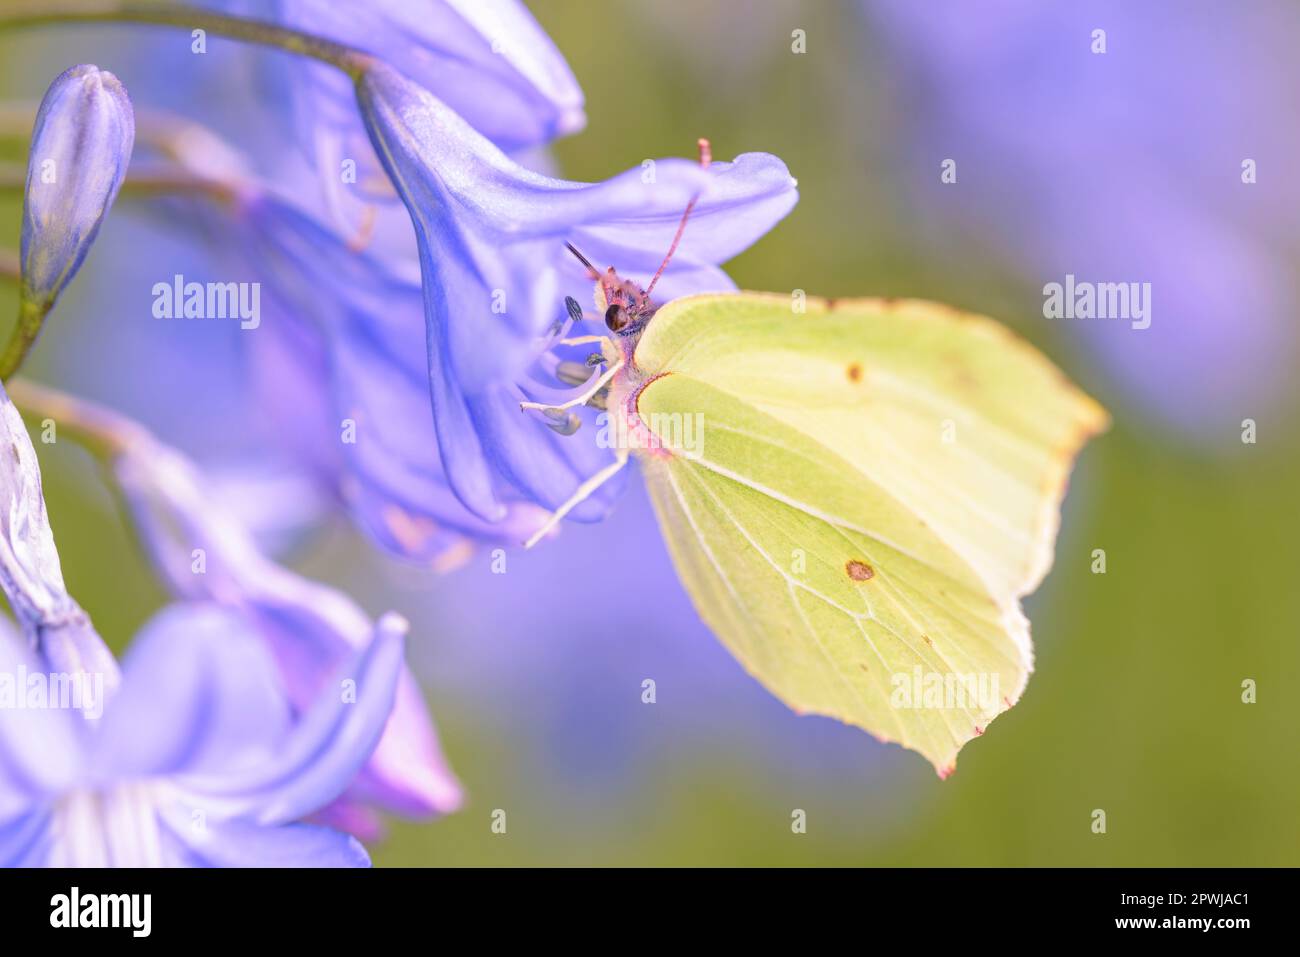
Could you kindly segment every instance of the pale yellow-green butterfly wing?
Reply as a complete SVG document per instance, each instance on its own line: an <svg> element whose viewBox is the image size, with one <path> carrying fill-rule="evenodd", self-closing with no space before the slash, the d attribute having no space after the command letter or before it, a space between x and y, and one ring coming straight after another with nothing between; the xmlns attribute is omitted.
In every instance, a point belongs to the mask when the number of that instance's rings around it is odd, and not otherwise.
<svg viewBox="0 0 1300 957"><path fill-rule="evenodd" d="M676 565L703 618L744 666L795 710L833 716L923 753L943 775L952 769L959 748L1020 697L1032 667L1032 646L1018 599L1036 586L1049 568L1068 471L1083 441L1106 425L1106 414L1039 353L995 322L918 301L809 301L799 313L788 296L745 293L689 297L661 307L636 347L635 366L650 380L635 400L640 419L673 450L643 456L649 487Z"/></svg>

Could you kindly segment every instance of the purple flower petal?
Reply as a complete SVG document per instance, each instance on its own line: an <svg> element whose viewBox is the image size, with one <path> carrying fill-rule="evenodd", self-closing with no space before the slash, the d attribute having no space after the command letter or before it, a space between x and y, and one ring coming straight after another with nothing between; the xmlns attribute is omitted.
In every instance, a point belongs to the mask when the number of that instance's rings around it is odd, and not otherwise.
<svg viewBox="0 0 1300 957"><path fill-rule="evenodd" d="M582 92L559 51L522 3L517 0L374 0L343 5L333 0L275 0L269 17L286 25L363 49L434 90L480 132L507 151L535 148L556 137L578 131L585 123ZM276 60L279 84L289 91L296 146L314 162L333 220L354 225L371 214L366 205L393 200L359 119L350 80L333 67L306 59ZM239 7L238 0L208 0L215 6ZM349 163L356 174L345 183L341 171Z"/></svg>
<svg viewBox="0 0 1300 957"><path fill-rule="evenodd" d="M91 756L93 780L106 781L179 774L230 773L265 764L285 741L290 716L272 661L257 637L251 620L213 604L174 605L152 618L132 644L125 661L122 686L107 711Z"/></svg>
<svg viewBox="0 0 1300 957"><path fill-rule="evenodd" d="M302 824L267 827L241 820L209 821L198 831L180 814L167 815L163 836L169 853L176 865L194 867L294 868L319 867L370 867L369 856L359 842L350 835L320 827Z"/></svg>
<svg viewBox="0 0 1300 957"><path fill-rule="evenodd" d="M403 664L403 648L406 623L391 614L380 620L370 644L336 671L335 679L326 685L312 708L304 714L273 756L256 767L233 773L188 777L177 781L197 806L212 807L215 816L251 818L268 825L299 820L334 800L349 784L371 754L389 718Z"/></svg>
<svg viewBox="0 0 1300 957"><path fill-rule="evenodd" d="M34 809L6 819L0 814L0 867L38 867L46 864L54 841L54 836L51 829L51 814L48 808L38 805Z"/></svg>
<svg viewBox="0 0 1300 957"><path fill-rule="evenodd" d="M116 463L116 474L154 560L179 595L194 600L214 600L239 610L274 657L289 701L297 711L307 711L329 683L336 665L370 642L374 624L361 608L342 592L312 581L264 557L245 528L206 493L195 466L174 451L141 435ZM438 749L436 733L413 679L403 666L398 700L363 779L369 792L400 812L421 815L453 809L459 802L460 788ZM191 549L202 548L206 564L202 575L191 572Z"/></svg>
<svg viewBox="0 0 1300 957"><path fill-rule="evenodd" d="M418 685L407 670L399 676L393 707L383 734L369 759L347 793L408 816L423 816L432 811L443 815L458 810L463 802L463 790L443 756L436 732L427 718L427 708Z"/></svg>
<svg viewBox="0 0 1300 957"><path fill-rule="evenodd" d="M48 674L46 666L25 647L25 643L4 621L0 619L0 822L67 787L78 776L83 750L84 721L77 712L59 708L27 707L29 682L35 676Z"/></svg>
<svg viewBox="0 0 1300 957"><path fill-rule="evenodd" d="M516 0L429 0L414 6L407 0L372 0L364 5L341 5L331 0L277 0L277 19L284 24L366 49L436 93L484 135L507 151L534 145L581 129L585 124L582 92L561 54L524 5ZM331 68L315 64L303 64L303 82L295 86L302 107L317 126L329 130L345 130L357 124L347 79Z"/></svg>

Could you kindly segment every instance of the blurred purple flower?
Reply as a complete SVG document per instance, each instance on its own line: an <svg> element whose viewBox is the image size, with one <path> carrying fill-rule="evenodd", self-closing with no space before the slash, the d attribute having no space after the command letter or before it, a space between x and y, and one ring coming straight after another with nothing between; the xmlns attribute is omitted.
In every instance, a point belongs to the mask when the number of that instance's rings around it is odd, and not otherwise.
<svg viewBox="0 0 1300 957"><path fill-rule="evenodd" d="M207 490L197 468L185 457L128 423L114 422L114 427L125 439L112 461L113 474L152 563L177 597L189 601L213 601L241 612L255 629L278 664L281 679L290 707L304 714L322 692L338 664L368 644L376 625L346 594L307 579L265 557L247 528ZM344 797L351 819L364 826L364 837L375 833L363 805L370 804L408 816L422 817L457 810L462 798L460 786L444 759L417 683L403 666L398 682L393 710L378 744Z"/></svg>
<svg viewBox="0 0 1300 957"><path fill-rule="evenodd" d="M1300 212L1300 189L1284 169L1298 144L1285 101L1300 75L1288 45L1300 22L1294 6L1276 2L1253 5L1250 16L1239 17L1215 4L1190 4L1173 17L1141 4L1105 3L1083 6L1000 0L969 16L957 2L924 4L875 0L864 5L891 75L912 100L904 121L913 130L908 155L924 172L928 186L918 192L928 214L952 233L953 218L1024 265L1036 286L1066 280L1151 283L1151 326L1138 330L1126 322L1066 320L1097 354L1117 383L1150 412L1190 434L1225 436L1285 395L1296 350L1291 317L1298 307L1293 258ZM956 159L958 183L939 183L940 162ZM1259 182L1245 181L1248 160Z"/></svg>
<svg viewBox="0 0 1300 957"><path fill-rule="evenodd" d="M645 280L658 267L687 203L700 195L689 230L659 288L664 300L692 292L735 288L717 265L748 247L789 212L797 200L796 183L778 158L753 152L705 170L683 159L651 161L601 184L585 184L543 177L514 163L429 92L393 70L377 64L358 83L358 99L376 150L410 213L419 246L427 340L428 375L438 444L451 489L470 511L486 521L501 521L514 494L553 510L586 478L609 460L596 443L559 435L535 418L519 414L519 399L545 397L558 391L553 348L564 325L563 293L590 282L562 244L572 241L596 263L616 264L622 275ZM601 518L614 489L608 487L572 513L581 521Z"/></svg>
<svg viewBox="0 0 1300 957"><path fill-rule="evenodd" d="M32 135L22 224L21 251L24 302L44 315L78 270L118 192L130 160L134 139L134 117L128 94L115 76L92 65L79 65L64 72L51 84L40 105Z"/></svg>
<svg viewBox="0 0 1300 957"><path fill-rule="evenodd" d="M198 604L166 608L143 629L127 657L121 685L95 726L65 707L0 708L0 866L367 866L365 849L351 835L295 822L327 805L345 788L371 751L389 713L402 664L404 623L390 617L380 621L371 641L341 666L301 720L291 720L274 667L248 621L229 610ZM0 633L0 674L35 676L50 669L10 634ZM355 687L354 704L338 688Z"/></svg>
<svg viewBox="0 0 1300 957"><path fill-rule="evenodd" d="M355 779L389 723L403 671L404 620L387 615L333 665L312 699L293 710L255 622L233 610L203 603L172 607L156 616L136 640L122 672L83 612L66 592L42 496L34 450L18 412L0 389L0 438L9 446L0 463L0 580L27 641L0 627L0 865L365 865L366 854L351 836L291 823L329 806Z"/></svg>

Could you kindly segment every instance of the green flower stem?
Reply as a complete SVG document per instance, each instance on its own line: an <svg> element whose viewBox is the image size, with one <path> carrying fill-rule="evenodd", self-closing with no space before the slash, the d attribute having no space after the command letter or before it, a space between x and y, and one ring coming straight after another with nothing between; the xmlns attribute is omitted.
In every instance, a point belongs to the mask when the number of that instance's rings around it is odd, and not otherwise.
<svg viewBox="0 0 1300 957"><path fill-rule="evenodd" d="M32 300L23 295L20 299L18 320L9 340L0 356L0 380L8 380L20 367L34 344L41 330L44 319L52 307L52 302L41 302Z"/></svg>
<svg viewBox="0 0 1300 957"><path fill-rule="evenodd" d="M20 377L5 383L5 390L19 411L31 419L54 419L59 429L92 454L100 464L109 465L135 443L148 436L143 427L119 413L56 389Z"/></svg>
<svg viewBox="0 0 1300 957"><path fill-rule="evenodd" d="M200 29L212 34L275 48L322 61L338 68L355 80L359 79L374 60L370 55L354 48L307 33L283 27L273 23L227 15L181 5L128 2L121 0L6 0L5 8L0 9L0 30L56 24L92 23L133 23L177 28L189 31Z"/></svg>
<svg viewBox="0 0 1300 957"><path fill-rule="evenodd" d="M134 445L150 440L150 434L135 421L106 407L19 376L6 384L5 389L12 401L25 416L34 419L53 419L60 431L67 434L86 449L106 467Z"/></svg>
<svg viewBox="0 0 1300 957"><path fill-rule="evenodd" d="M54 421L59 435L66 435L88 452L99 467L107 487L115 499L122 514L130 515L131 510L115 469L118 459L134 447L153 441L151 433L134 420L107 407L22 377L16 377L5 384L4 390L21 414L30 421L42 422L47 419ZM147 557L151 551L137 522L127 521L126 526L140 554Z"/></svg>
<svg viewBox="0 0 1300 957"><path fill-rule="evenodd" d="M203 195L220 203L233 203L239 199L239 186L232 181L225 181L193 174L187 171L169 168L148 168L129 174L122 182L121 195L142 198L171 195ZM27 170L12 164L0 163L0 194L21 192L25 189Z"/></svg>

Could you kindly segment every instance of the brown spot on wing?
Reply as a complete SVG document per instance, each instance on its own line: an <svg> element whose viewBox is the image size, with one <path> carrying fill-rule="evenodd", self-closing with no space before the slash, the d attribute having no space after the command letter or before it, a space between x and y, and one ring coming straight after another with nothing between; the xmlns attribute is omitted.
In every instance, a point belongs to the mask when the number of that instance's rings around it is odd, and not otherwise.
<svg viewBox="0 0 1300 957"><path fill-rule="evenodd" d="M861 364L853 361L847 368L845 373L850 381L856 383L861 381L863 372Z"/></svg>
<svg viewBox="0 0 1300 957"><path fill-rule="evenodd" d="M874 577L874 571L867 563L854 559L847 562L845 567L848 577L855 581L866 581Z"/></svg>

